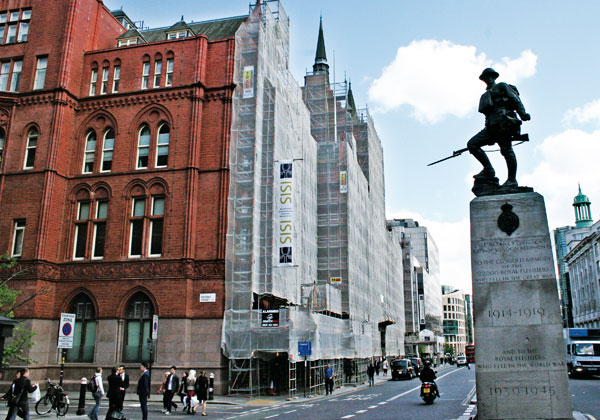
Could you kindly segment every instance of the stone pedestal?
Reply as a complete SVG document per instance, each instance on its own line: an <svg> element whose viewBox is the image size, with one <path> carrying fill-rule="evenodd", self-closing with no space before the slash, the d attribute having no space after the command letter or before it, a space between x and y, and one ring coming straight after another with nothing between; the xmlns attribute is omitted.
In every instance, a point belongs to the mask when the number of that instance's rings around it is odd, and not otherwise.
<svg viewBox="0 0 600 420"><path fill-rule="evenodd" d="M479 419L572 419L572 409L565 358L565 351L553 256L543 196L533 192L528 193L488 196L476 198L471 203L471 246L476 356L476 382Z"/></svg>

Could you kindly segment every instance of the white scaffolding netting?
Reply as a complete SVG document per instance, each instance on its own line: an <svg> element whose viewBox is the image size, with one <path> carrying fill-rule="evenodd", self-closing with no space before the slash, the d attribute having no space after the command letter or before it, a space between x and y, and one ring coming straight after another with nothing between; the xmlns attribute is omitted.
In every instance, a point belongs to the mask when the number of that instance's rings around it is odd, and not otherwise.
<svg viewBox="0 0 600 420"><path fill-rule="evenodd" d="M266 1L252 8L247 22L236 33L235 72L236 89L233 100L230 151L230 174L226 266L226 294L222 341L223 353L231 360L264 357L264 353L283 352L296 359L299 341L310 341L313 345L310 360L369 357L382 355L383 347L388 355L403 355L404 337L404 319L401 250L386 229L382 147L367 111L349 110L347 106L348 85L329 86L328 75L307 75L305 89L301 90L289 71L289 20L278 1ZM293 162L293 264L282 264L277 259L280 218L278 212L278 179L281 162ZM264 326L263 309L278 309L278 326Z"/></svg>

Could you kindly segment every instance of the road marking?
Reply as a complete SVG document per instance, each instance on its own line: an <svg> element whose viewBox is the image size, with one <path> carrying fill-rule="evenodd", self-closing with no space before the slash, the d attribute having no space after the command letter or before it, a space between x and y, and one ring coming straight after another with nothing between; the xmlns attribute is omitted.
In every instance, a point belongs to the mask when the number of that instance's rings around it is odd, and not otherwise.
<svg viewBox="0 0 600 420"><path fill-rule="evenodd" d="M589 414L586 414L587 417L591 420L596 420L595 417Z"/></svg>
<svg viewBox="0 0 600 420"><path fill-rule="evenodd" d="M349 415L341 417L343 419L348 419L354 417L354 415Z"/></svg>
<svg viewBox="0 0 600 420"><path fill-rule="evenodd" d="M466 406L470 405L470 402L472 398L476 391L476 387L474 386L470 392L468 393L467 397L463 400L462 405L466 405Z"/></svg>
<svg viewBox="0 0 600 420"><path fill-rule="evenodd" d="M416 387L397 395L385 401L389 402L393 401L396 399L408 394L408 393L412 392L416 390L420 390L421 386L420 385ZM446 376L461 370L462 369L456 369L458 370L453 370L437 378L437 382L438 381Z"/></svg>
<svg viewBox="0 0 600 420"><path fill-rule="evenodd" d="M279 414L275 414L275 415L265 417L265 419L267 419L274 418L279 416Z"/></svg>
<svg viewBox="0 0 600 420"><path fill-rule="evenodd" d="M373 409L378 407L379 406L376 405L368 407L369 409Z"/></svg>
<svg viewBox="0 0 600 420"><path fill-rule="evenodd" d="M387 404L387 402L379 402L378 405L383 405Z"/></svg>
<svg viewBox="0 0 600 420"><path fill-rule="evenodd" d="M284 412L284 414L287 414L292 413L298 411L294 409L294 410Z"/></svg>
<svg viewBox="0 0 600 420"><path fill-rule="evenodd" d="M369 410L359 410L355 413L357 414L361 414L366 412Z"/></svg>

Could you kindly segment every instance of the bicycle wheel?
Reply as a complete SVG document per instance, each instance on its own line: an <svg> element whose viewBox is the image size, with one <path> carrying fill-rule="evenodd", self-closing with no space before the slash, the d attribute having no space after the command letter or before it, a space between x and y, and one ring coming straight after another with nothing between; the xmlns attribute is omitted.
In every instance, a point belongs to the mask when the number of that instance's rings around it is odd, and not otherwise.
<svg viewBox="0 0 600 420"><path fill-rule="evenodd" d="M56 408L57 414L57 416L64 416L67 414L69 406L69 404L67 404L63 401L62 401L58 403Z"/></svg>
<svg viewBox="0 0 600 420"><path fill-rule="evenodd" d="M35 410L38 415L43 415L47 414L51 411L52 407L52 403L50 398L48 397L43 397L37 402L35 406Z"/></svg>

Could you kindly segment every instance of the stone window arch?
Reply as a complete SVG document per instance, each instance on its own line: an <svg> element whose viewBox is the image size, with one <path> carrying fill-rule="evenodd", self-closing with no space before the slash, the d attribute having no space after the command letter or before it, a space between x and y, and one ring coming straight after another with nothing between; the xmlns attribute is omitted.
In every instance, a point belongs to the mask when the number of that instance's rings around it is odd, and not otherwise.
<svg viewBox="0 0 600 420"><path fill-rule="evenodd" d="M155 310L153 303L146 293L139 291L132 296L128 301L125 308L125 323L123 343L123 361L127 363L150 361L150 352L146 345L147 340L151 338L152 324L152 320Z"/></svg>

